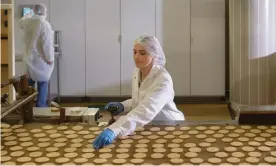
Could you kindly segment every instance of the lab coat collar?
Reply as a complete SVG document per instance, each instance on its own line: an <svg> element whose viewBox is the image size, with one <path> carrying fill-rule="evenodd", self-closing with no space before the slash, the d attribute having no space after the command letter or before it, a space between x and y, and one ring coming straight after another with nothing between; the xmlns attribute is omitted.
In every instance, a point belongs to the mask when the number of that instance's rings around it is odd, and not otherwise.
<svg viewBox="0 0 276 166"><path fill-rule="evenodd" d="M159 71L161 66L157 65L153 65L153 66L148 76L146 77L151 78L152 78L156 76L157 75Z"/></svg>
<svg viewBox="0 0 276 166"><path fill-rule="evenodd" d="M35 14L34 13L33 18L44 19L45 21L46 17L47 16L44 16Z"/></svg>
<svg viewBox="0 0 276 166"><path fill-rule="evenodd" d="M153 65L153 66L148 75L146 78L146 79L150 78L154 78L158 73L161 67L162 66L157 65ZM141 73L140 72L140 70L138 67L137 69L137 74Z"/></svg>

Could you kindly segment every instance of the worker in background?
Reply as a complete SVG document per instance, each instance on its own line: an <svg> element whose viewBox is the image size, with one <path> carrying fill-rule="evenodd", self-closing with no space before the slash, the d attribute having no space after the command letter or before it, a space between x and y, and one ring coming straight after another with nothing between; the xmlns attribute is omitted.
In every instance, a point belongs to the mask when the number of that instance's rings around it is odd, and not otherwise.
<svg viewBox="0 0 276 166"><path fill-rule="evenodd" d="M109 107L117 107L119 108L117 112L113 112L113 115L117 115L123 112L127 113L123 116L122 116L115 122L104 130L95 140L93 143L93 148L98 149L112 143L116 137L126 136L134 132L136 128L142 127L148 123L168 125L176 125L178 121L184 121L184 116L182 112L178 110L174 102L174 95L173 82L171 77L167 70L164 68L166 60L165 59L165 55L161 46L157 38L153 36L142 36L134 41L133 57L136 66L132 78L132 98L121 103L119 102L113 102L109 103L105 106L105 110Z"/></svg>
<svg viewBox="0 0 276 166"><path fill-rule="evenodd" d="M54 68L54 47L53 31L51 26L46 19L47 13L47 7L43 4L36 4L33 10L33 15L30 13L24 16L19 22L20 26L24 32L24 46L23 61L26 66L26 73L29 79L29 86L34 86L37 82L38 93L36 107L47 107L48 85L50 78Z"/></svg>

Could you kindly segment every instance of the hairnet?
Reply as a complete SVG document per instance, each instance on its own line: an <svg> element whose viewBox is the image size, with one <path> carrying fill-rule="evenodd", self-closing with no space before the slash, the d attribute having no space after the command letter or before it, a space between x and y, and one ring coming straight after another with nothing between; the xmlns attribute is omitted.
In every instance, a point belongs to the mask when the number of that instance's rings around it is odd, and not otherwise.
<svg viewBox="0 0 276 166"><path fill-rule="evenodd" d="M37 4L36 6L35 4L34 11L35 14L45 16L47 12L47 9L45 5L43 4Z"/></svg>
<svg viewBox="0 0 276 166"><path fill-rule="evenodd" d="M166 62L165 54L164 53L161 45L160 44L159 40L154 36L142 35L144 36L141 36L135 40L134 44L139 44L145 48L150 54L153 58L154 59L153 63L156 65L164 66Z"/></svg>

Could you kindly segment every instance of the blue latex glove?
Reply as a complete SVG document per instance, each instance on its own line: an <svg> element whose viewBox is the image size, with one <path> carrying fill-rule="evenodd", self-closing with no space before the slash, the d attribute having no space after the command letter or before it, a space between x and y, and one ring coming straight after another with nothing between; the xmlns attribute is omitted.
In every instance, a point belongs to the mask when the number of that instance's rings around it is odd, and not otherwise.
<svg viewBox="0 0 276 166"><path fill-rule="evenodd" d="M115 135L113 131L107 128L108 129L106 129L95 139L93 143L93 147L96 149L99 149L103 147L112 143L115 138Z"/></svg>
<svg viewBox="0 0 276 166"><path fill-rule="evenodd" d="M104 108L106 111L108 107L118 107L118 111L114 112L112 112L113 117L114 116L119 114L123 112L124 111L124 107L122 103L118 102L111 102L107 104Z"/></svg>

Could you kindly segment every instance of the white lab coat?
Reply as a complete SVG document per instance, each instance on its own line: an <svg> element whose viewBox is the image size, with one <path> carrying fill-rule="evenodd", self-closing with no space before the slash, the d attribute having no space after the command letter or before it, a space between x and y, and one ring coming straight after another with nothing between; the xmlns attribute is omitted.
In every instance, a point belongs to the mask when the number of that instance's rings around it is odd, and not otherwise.
<svg viewBox="0 0 276 166"><path fill-rule="evenodd" d="M123 102L122 103L125 109L128 113L124 116L120 117L117 121L108 127L110 129L114 132L116 136L124 136L128 135L132 132L137 128L142 127L150 122L154 122L158 124L162 124L167 125L175 124L176 121L183 121L185 120L184 116L182 112L178 110L173 100L174 98L173 82L170 75L164 67L158 65L154 65L151 70L149 74L141 84L139 88L140 69L135 69L132 80L132 98Z"/></svg>
<svg viewBox="0 0 276 166"><path fill-rule="evenodd" d="M23 61L26 66L26 72L32 80L37 81L49 81L54 68L54 59L53 31L49 23L45 18L45 16L34 15L33 17L27 16L23 17L19 22L20 27L24 30L24 46ZM53 62L51 65L50 65L45 62Z"/></svg>

